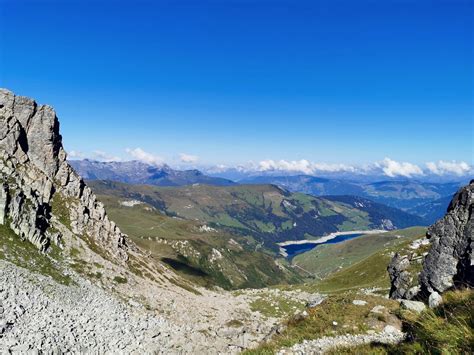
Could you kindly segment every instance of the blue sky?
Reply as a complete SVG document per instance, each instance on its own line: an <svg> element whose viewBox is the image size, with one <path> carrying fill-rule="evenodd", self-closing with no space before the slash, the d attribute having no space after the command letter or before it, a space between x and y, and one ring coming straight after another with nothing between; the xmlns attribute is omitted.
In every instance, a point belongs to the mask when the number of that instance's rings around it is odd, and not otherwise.
<svg viewBox="0 0 474 355"><path fill-rule="evenodd" d="M473 163L473 2L469 0L429 1L390 0L386 1L269 1L231 0L225 1L92 1L0 0L0 86L56 107L67 150L89 156L131 158L136 149L168 162L179 162L181 152L190 164L239 164L269 160L324 162L361 165L381 161L385 158L417 164L440 160Z"/></svg>

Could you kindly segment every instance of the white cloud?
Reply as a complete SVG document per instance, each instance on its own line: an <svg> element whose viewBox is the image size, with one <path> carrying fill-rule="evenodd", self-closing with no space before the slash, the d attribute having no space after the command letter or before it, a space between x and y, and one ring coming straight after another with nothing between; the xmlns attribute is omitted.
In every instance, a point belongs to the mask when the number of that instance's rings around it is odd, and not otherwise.
<svg viewBox="0 0 474 355"><path fill-rule="evenodd" d="M72 150L67 153L69 159L83 159L85 158L85 154L79 151L73 150Z"/></svg>
<svg viewBox="0 0 474 355"><path fill-rule="evenodd" d="M199 157L197 156L184 153L180 153L179 155L181 162L186 163L196 163L199 159Z"/></svg>
<svg viewBox="0 0 474 355"><path fill-rule="evenodd" d="M260 161L258 165L258 170L263 171L272 171L277 170L285 171L302 172L308 174L315 172L311 165L311 163L307 160L303 159L298 161L294 161L278 160L280 161L268 160Z"/></svg>
<svg viewBox="0 0 474 355"><path fill-rule="evenodd" d="M242 166L238 166L218 165L207 168L206 171L210 173L221 173L225 171L237 170L243 172L251 173L262 172L272 172L301 173L311 175L325 175L341 173L350 173L356 175L372 175L377 176L384 175L390 177L395 177L414 178L424 176L428 178L430 174L443 175L453 174L460 176L466 175L474 172L474 167L465 162L447 161L430 162L426 163L426 167L412 163L396 161L387 157L384 160L363 165L350 165L339 163L326 163L312 162L306 159L286 161L288 160L272 160L274 159L263 160L257 163L249 162Z"/></svg>
<svg viewBox="0 0 474 355"><path fill-rule="evenodd" d="M401 162L395 161L389 158L385 158L382 162L375 164L383 170L384 174L390 177L401 176L407 177L409 178L415 175L423 175L422 169L417 165L407 162Z"/></svg>
<svg viewBox="0 0 474 355"><path fill-rule="evenodd" d="M329 172L355 172L358 170L355 167L343 164L339 164L321 163L313 163L313 166L314 170L318 171Z"/></svg>
<svg viewBox="0 0 474 355"><path fill-rule="evenodd" d="M453 174L461 176L470 172L472 168L470 165L463 161L459 162L454 161L448 162L450 161L441 161L435 162L430 162L426 163L427 169L432 173L438 175Z"/></svg>
<svg viewBox="0 0 474 355"><path fill-rule="evenodd" d="M343 164L319 163L311 162L305 159L297 161L290 161L282 160L276 161L269 159L271 160L264 160L259 162L257 168L258 171L276 171L297 172L301 172L307 174L313 174L318 172L356 172L357 170L355 167Z"/></svg>
<svg viewBox="0 0 474 355"><path fill-rule="evenodd" d="M92 158L97 160L106 162L117 161L121 161L121 159L120 157L111 155L103 151L99 150L95 150L92 154Z"/></svg>
<svg viewBox="0 0 474 355"><path fill-rule="evenodd" d="M149 153L138 147L138 148L131 149L127 148L126 152L135 159L152 165L162 165L164 161L162 157Z"/></svg>

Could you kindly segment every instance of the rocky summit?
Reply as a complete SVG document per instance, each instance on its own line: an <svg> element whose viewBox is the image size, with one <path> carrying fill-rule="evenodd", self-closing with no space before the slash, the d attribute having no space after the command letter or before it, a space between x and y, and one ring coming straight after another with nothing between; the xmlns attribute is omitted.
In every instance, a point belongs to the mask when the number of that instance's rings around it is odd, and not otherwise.
<svg viewBox="0 0 474 355"><path fill-rule="evenodd" d="M8 224L20 237L28 240L42 251L46 251L52 242L57 244L61 243L61 234L54 226L55 220L62 220L75 234L88 236L98 243L104 246L107 251L121 259L126 259L126 239L115 224L108 219L104 207L67 162L59 129L59 121L53 108L46 105L39 105L29 98L18 96L7 90L0 89L0 182L0 222Z"/></svg>

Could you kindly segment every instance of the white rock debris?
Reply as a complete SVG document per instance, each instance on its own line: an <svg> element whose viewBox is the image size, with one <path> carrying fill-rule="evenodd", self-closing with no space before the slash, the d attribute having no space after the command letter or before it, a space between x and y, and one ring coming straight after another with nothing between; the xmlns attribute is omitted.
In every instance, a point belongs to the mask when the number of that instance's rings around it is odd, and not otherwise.
<svg viewBox="0 0 474 355"><path fill-rule="evenodd" d="M418 239L412 242L409 246L409 248L414 250L418 249L422 246L429 245L429 239L425 238L421 238L423 239Z"/></svg>
<svg viewBox="0 0 474 355"><path fill-rule="evenodd" d="M144 203L138 200L125 200L127 201L122 201L121 200L120 205L127 207L134 207L134 206L143 204Z"/></svg>
<svg viewBox="0 0 474 355"><path fill-rule="evenodd" d="M203 225L199 227L199 231L202 232L217 232L217 230L216 229L206 225Z"/></svg>
<svg viewBox="0 0 474 355"><path fill-rule="evenodd" d="M288 349L283 349L278 352L279 355L295 355L318 354L322 354L332 349L340 347L353 347L359 345L371 343L375 342L385 344L395 344L400 342L405 339L405 334L394 327L389 325L387 325L382 332L371 334L363 334L353 335L349 334L332 337L325 337L300 343L295 345Z"/></svg>

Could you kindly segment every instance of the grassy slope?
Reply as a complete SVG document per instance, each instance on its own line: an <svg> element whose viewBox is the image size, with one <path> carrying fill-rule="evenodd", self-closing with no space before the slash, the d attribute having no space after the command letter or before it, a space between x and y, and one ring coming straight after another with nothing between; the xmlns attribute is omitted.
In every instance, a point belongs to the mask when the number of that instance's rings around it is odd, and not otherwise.
<svg viewBox="0 0 474 355"><path fill-rule="evenodd" d="M218 286L229 289L244 287L259 287L279 283L296 282L300 281L298 275L289 268L284 267L280 268L275 262L273 256L257 250L259 245L252 238L229 234L220 230L203 231L198 229L204 225L198 222L167 216L147 204L142 204L131 207L126 207L119 204L122 199L112 196L99 195L100 200L103 201L112 220L142 248L156 258L166 263L183 276L192 281L205 286ZM283 266L287 264L285 260L279 258L278 263ZM216 250L221 254L221 258L212 250ZM213 253L218 256L212 258Z"/></svg>
<svg viewBox="0 0 474 355"><path fill-rule="evenodd" d="M345 334L357 334L364 333L370 329L374 329L381 330L387 321L392 321L395 317L390 313L395 311L398 307L398 302L374 296L349 294L338 295L328 298L318 306L307 310L307 317L296 316L289 319L286 323L286 327L281 333L277 334L268 342L262 344L255 349L248 350L243 353L247 355L266 354L273 354L282 348L290 347L305 340L311 340L326 336L335 336ZM387 311L383 316L370 312L371 309L378 305L384 306ZM355 299L367 302L365 305L355 305L351 302Z"/></svg>
<svg viewBox="0 0 474 355"><path fill-rule="evenodd" d="M323 249L322 252L328 250L328 255L321 255L321 258L329 260L333 257L331 261L331 270L344 262L341 255L337 256L338 250L350 250L352 245L356 247L352 251L347 253L353 258L351 264L336 271L321 280L315 280L298 286L300 289L312 292L320 292L333 294L365 288L377 288L386 294L390 286L388 274L386 270L389 263L394 252L414 252L408 248L412 241L423 237L426 229L418 227L395 231L393 234L404 236L400 238L391 240L388 244L377 247L375 252L369 254L372 247L362 243L355 243L360 239L370 241L370 237L379 238L377 235L362 237L347 241L333 246L337 249ZM286 289L286 286L281 286L282 289ZM421 267L420 263L415 265ZM356 260L361 256L361 260ZM416 252L420 253L421 249Z"/></svg>
<svg viewBox="0 0 474 355"><path fill-rule="evenodd" d="M372 254L348 267L342 269L319 282L315 283L313 287L322 292L330 292L328 293L343 292L349 290L356 290L362 288L379 288L386 291L390 288L390 281L386 270L394 252L402 252L407 251L409 246L413 240L418 239L424 236L425 229L409 229L398 231L400 235L405 235L405 237L394 240L393 242Z"/></svg>
<svg viewBox="0 0 474 355"><path fill-rule="evenodd" d="M340 230L369 229L380 226L374 224L369 213L349 204L332 201L299 193L290 193L271 185L242 185L227 187L220 187L203 185L189 186L177 188L168 188L95 181L90 185L99 194L124 198L134 198L144 201L168 214L226 229L235 234L250 235L259 242L263 242L266 248L278 252L275 242L287 240L294 240L317 237Z"/></svg>
<svg viewBox="0 0 474 355"><path fill-rule="evenodd" d="M323 281L311 284L299 285L297 288L308 291L317 291L326 293L330 296L319 306L308 310L308 317L292 317L287 322L287 328L267 342L252 350L247 350L245 354L272 354L283 347L289 347L304 340L349 333L364 333L369 329L377 329L378 323L382 330L385 323L393 321L395 316L401 320L403 330L409 334L408 340L396 346L387 346L376 344L370 344L354 347L333 349L330 354L401 354L412 353L425 354L432 353L439 354L470 353L474 347L474 291L471 289L452 291L443 294L444 303L435 309L428 309L418 315L406 310L399 309L398 302L381 297L364 295L358 291L363 288L380 287L387 290L390 285L386 268L390 260L390 252L397 251L403 253L416 253L420 254L427 250L422 248L414 251L408 247L412 241L422 236L421 230L409 229L398 231L406 236L397 240L398 242L374 253L360 261L335 273ZM387 311L381 316L369 311L376 305L384 305ZM351 303L353 299L360 299L369 302L364 306L355 306Z"/></svg>
<svg viewBox="0 0 474 355"><path fill-rule="evenodd" d="M469 289L446 292L443 296L445 302L435 309L428 309L418 315L405 310L400 310L399 313L403 321L403 330L409 334L408 340L400 344L389 346L374 344L369 344L355 347L334 349L330 354L470 354L474 346L474 291Z"/></svg>
<svg viewBox="0 0 474 355"><path fill-rule="evenodd" d="M292 263L314 274L314 277L319 279L324 278L340 269L345 268L354 264L385 248L396 246L404 242L404 238L418 237L424 234L426 229L422 227L415 227L402 230L398 230L379 234L363 236L350 240L341 243L320 245L308 252L298 255L293 258Z"/></svg>
<svg viewBox="0 0 474 355"><path fill-rule="evenodd" d="M6 260L31 271L37 273L47 276L49 276L58 282L66 285L71 283L70 277L66 275L60 265L62 258L61 254L55 245L51 246L50 251L48 255L40 253L36 247L28 241L21 240L10 228L5 225L0 225L0 259Z"/></svg>
<svg viewBox="0 0 474 355"><path fill-rule="evenodd" d="M452 196L461 185L457 183L447 183L443 184L433 183L424 183L412 180L386 181L371 183L354 182L342 180L327 179L323 179L305 175L297 176L262 176L243 180L244 183L261 184L270 183L282 186L291 191L297 191L317 196L330 195L350 195L363 196L369 199L397 208L413 212L424 212L421 210L416 210L417 207L438 199L444 196ZM419 214L423 217L423 213Z"/></svg>

